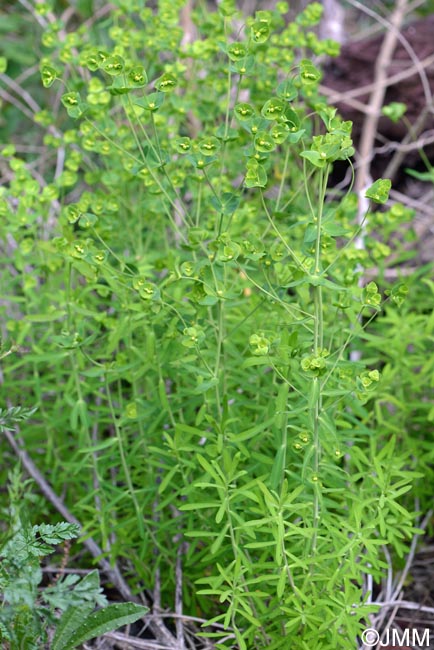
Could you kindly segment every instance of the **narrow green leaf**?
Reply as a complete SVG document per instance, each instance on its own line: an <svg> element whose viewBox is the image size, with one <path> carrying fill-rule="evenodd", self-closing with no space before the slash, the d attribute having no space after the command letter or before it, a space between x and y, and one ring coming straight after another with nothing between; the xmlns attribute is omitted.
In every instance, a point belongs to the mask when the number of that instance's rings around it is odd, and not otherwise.
<svg viewBox="0 0 434 650"><path fill-rule="evenodd" d="M65 316L66 312L62 310L56 310L56 311L45 313L30 314L25 316L25 320L29 322L38 323L42 323L55 321L59 320Z"/></svg>
<svg viewBox="0 0 434 650"><path fill-rule="evenodd" d="M232 433L228 433L228 438L233 442L243 442L250 439L254 437L271 426L275 418L273 417L249 429L238 434Z"/></svg>
<svg viewBox="0 0 434 650"><path fill-rule="evenodd" d="M285 588L287 580L287 570L285 566L282 566L277 586L277 595L279 599L281 599L284 593Z"/></svg>
<svg viewBox="0 0 434 650"><path fill-rule="evenodd" d="M85 447L78 450L79 453L94 453L110 447L117 443L117 439L118 438L114 437L113 438L109 438L97 444L90 447Z"/></svg>
<svg viewBox="0 0 434 650"><path fill-rule="evenodd" d="M197 454L197 458L200 464L206 472L208 472L213 479L219 484L220 484L222 483L222 479L219 475L215 468L200 454Z"/></svg>
<svg viewBox="0 0 434 650"><path fill-rule="evenodd" d="M274 547L275 545L275 540L273 539L274 540L270 540L262 542L251 542L244 544L245 548L259 548Z"/></svg>
<svg viewBox="0 0 434 650"><path fill-rule="evenodd" d="M212 554L214 554L218 551L222 544L227 532L229 528L229 523L227 523L222 529L219 534L218 536L211 546L210 550Z"/></svg>
<svg viewBox="0 0 434 650"><path fill-rule="evenodd" d="M209 502L191 503L183 504L178 508L182 511L187 511L199 509L212 508L220 507L220 502L214 501L216 502Z"/></svg>
<svg viewBox="0 0 434 650"><path fill-rule="evenodd" d="M270 484L273 489L277 489L282 478L285 467L286 457L286 447L281 446L278 450L275 457L270 477Z"/></svg>
<svg viewBox="0 0 434 650"><path fill-rule="evenodd" d="M171 468L162 481L158 489L158 494L163 494L163 493L172 480L174 476L177 472L180 466L176 465L175 466Z"/></svg>

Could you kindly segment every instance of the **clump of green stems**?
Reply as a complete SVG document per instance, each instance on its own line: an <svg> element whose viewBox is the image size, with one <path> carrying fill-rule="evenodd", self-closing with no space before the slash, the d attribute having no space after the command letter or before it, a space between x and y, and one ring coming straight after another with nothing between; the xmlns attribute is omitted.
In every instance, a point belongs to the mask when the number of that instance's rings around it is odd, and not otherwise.
<svg viewBox="0 0 434 650"><path fill-rule="evenodd" d="M208 621L204 633L222 648L353 648L372 611L367 578L381 579L385 566L381 546L402 557L415 530L413 503L404 497L420 474L398 425L384 437L381 423L394 380L372 349L366 361L351 361L350 349L362 350L383 313L398 314L408 291L400 281L383 296L377 278L359 282L367 266L384 264L388 251L356 249L355 201L350 194L338 201L327 198L332 164L352 157L351 129L323 99L318 89L321 74L308 56L335 51L334 43L319 41L310 29L320 20L321 6L312 2L291 24L284 24L284 2L237 23L236 9L226 1L205 18L200 4L191 17L202 37L185 44L178 22L182 2L159 2L157 11L132 4L113 11L90 32L70 31L65 38L51 26L42 38L52 48L40 65L45 87L63 88L61 113L46 146L63 148L65 168L37 194L29 166L10 149L3 154L15 176L5 197L7 226L19 245L13 255L18 272L7 295L19 319L8 318L9 335L30 352L8 363L16 385L25 382L39 411L26 442L28 453L35 454L43 440L54 489L66 488L68 504L111 559L127 565L133 588L155 588L164 607L171 607L182 561L184 612ZM380 179L366 193L373 203L387 203L390 183ZM381 217L388 228L408 218L408 211L391 206ZM55 225L51 218L52 200L58 201Z"/></svg>

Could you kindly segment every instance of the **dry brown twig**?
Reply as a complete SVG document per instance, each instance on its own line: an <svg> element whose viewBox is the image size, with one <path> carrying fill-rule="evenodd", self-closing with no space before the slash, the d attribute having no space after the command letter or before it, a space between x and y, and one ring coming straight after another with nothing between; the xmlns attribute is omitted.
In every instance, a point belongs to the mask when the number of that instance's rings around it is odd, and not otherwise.
<svg viewBox="0 0 434 650"><path fill-rule="evenodd" d="M425 70L422 66L420 61L416 53L411 45L394 23L394 16L398 9L398 5L395 9L390 20L384 18L376 12L357 0L347 0L350 4L380 23L387 33L392 32L405 50L416 68L424 91L426 102L429 106L433 99L428 78ZM406 1L405 15L409 14L413 5L408 5L408 0ZM379 60L382 56L380 51Z"/></svg>
<svg viewBox="0 0 434 650"><path fill-rule="evenodd" d="M355 184L355 190L359 197L359 205L361 204L364 213L364 206L360 198L361 194L366 188L368 181L372 156L380 114L386 91L388 68L398 41L398 34L404 20L407 9L407 0L397 0L396 7L390 18L391 29L385 35L375 67L374 85L369 102L370 113L365 117L359 149L359 158L361 163L356 175ZM359 219L363 216L359 213Z"/></svg>
<svg viewBox="0 0 434 650"><path fill-rule="evenodd" d="M137 648L141 650L173 650L173 646L169 646L160 644L160 643L149 640L136 638L122 633L116 632L112 632L104 634L104 638L113 640L124 644L124 647L133 649Z"/></svg>
<svg viewBox="0 0 434 650"><path fill-rule="evenodd" d="M357 101L357 97L363 96L369 92L372 92L377 86L377 81L376 80L366 85L343 92L340 92L328 87L320 86L320 90L326 95L331 103L342 102L352 105L358 110L368 115L373 112L370 104L366 105ZM385 88L389 87L414 76L425 70L433 64L434 60L434 54L431 54L410 67L385 78L383 83Z"/></svg>
<svg viewBox="0 0 434 650"><path fill-rule="evenodd" d="M434 54L420 61L410 44L400 32L405 16L418 5L414 3L409 4L407 0L398 0L389 22L373 11L356 0L349 0L350 4L377 20L384 27L388 30L385 37L377 60L371 98L365 112L365 118L359 152L359 170L355 182L355 189L359 196L359 222L367 207L361 198L363 189L366 187L369 176L370 165L374 154L374 145L380 113L387 86L398 83L402 79L418 74L424 91L426 104L425 109L411 128L401 144L405 146L420 135L429 112L433 110L433 99L428 78L425 69L434 62ZM387 78L387 70L392 60L393 52L398 41L404 47L413 63L411 67ZM384 177L393 177L401 163L405 155L403 150L398 149L389 164L385 172ZM349 92L351 102L360 93L359 89Z"/></svg>
<svg viewBox="0 0 434 650"><path fill-rule="evenodd" d="M402 591L409 574L414 561L418 543L423 533L423 532L414 535L412 539L408 555L407 554L405 565L394 580L393 575L392 561L390 556L386 547L383 548L388 564L389 568L386 582L376 600L369 599L369 603L380 606L380 610L377 614L370 617L370 623L374 629L378 630L382 629L386 630L391 627L399 609L417 610L429 614L434 614L434 608L411 602L402 598ZM433 515L434 510L429 510L426 514L421 522L417 527L422 531L425 531ZM373 584L372 576L368 576L367 590L371 593ZM368 646L363 645L361 650L367 650ZM415 509L418 511L419 507L417 503Z"/></svg>
<svg viewBox="0 0 434 650"><path fill-rule="evenodd" d="M404 157L409 153L410 153L434 143L434 128L426 131L416 140L412 142L405 142L405 139L401 142L392 141L382 137L381 138L384 144L374 149L375 155L390 153L394 151L397 151L402 153Z"/></svg>
<svg viewBox="0 0 434 650"><path fill-rule="evenodd" d="M432 219L434 216L434 207L432 203L432 195L430 198L430 202L423 202L423 201L408 197L408 196L396 190L390 190L390 198L398 202L403 204L416 211L420 214L424 215Z"/></svg>
<svg viewBox="0 0 434 650"><path fill-rule="evenodd" d="M389 22L378 16L379 22L386 23L390 30L385 34L376 63L374 74L374 84L364 121L358 154L358 167L355 178L354 189L358 197L358 205L357 222L360 227L360 233L357 238L355 244L358 249L365 249L364 220L369 208L369 201L364 195L370 181L370 171L381 108L383 104L387 86L388 70L398 39L404 44L407 50L412 49L401 36L399 31L402 25L408 9L408 0L398 0ZM376 17L376 13L369 10L355 0L350 0L353 5ZM351 360L357 360L361 354L357 349L350 352ZM364 282L364 278L360 276L359 283L361 287ZM411 51L411 57L415 65L420 65L414 61L414 53Z"/></svg>
<svg viewBox="0 0 434 650"><path fill-rule="evenodd" d="M182 598L183 586L183 581L182 558L184 545L179 538L177 552L175 573L176 577L175 596L175 613L178 615L175 622L176 630L176 635L179 646L179 650L185 650L185 644L183 620L182 616L183 610L183 602Z"/></svg>
<svg viewBox="0 0 434 650"><path fill-rule="evenodd" d="M421 113L404 138L401 143L402 148L397 150L391 161L389 163L384 173L386 177L393 177L405 158L406 153L405 148L411 140L419 136L422 131L429 113L434 111L434 106L431 102L430 106L427 105ZM427 137L428 132L426 132L421 139L426 140L422 146L430 143ZM416 144L416 142L412 142L411 145Z"/></svg>

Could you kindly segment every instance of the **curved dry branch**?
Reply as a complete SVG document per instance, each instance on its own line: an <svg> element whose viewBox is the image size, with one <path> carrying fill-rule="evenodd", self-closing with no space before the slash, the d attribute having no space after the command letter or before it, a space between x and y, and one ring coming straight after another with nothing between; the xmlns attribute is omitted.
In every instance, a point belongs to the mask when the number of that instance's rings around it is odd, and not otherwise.
<svg viewBox="0 0 434 650"><path fill-rule="evenodd" d="M12 432L5 430L4 434L8 442L21 462L24 469L36 483L44 496L55 508L67 522L75 524L82 528L80 521L71 513L62 500L58 497L25 450L19 440ZM83 540L83 544L98 563L101 568L125 600L135 602L149 606L144 595L139 598L133 594L123 577L117 565L113 565L103 557L104 551L90 536ZM178 650L178 644L176 639L160 619L150 616L145 617L154 636L165 650Z"/></svg>
<svg viewBox="0 0 434 650"><path fill-rule="evenodd" d="M359 149L360 166L357 172L355 182L355 190L359 196L359 203L363 203L360 200L360 195L367 186L372 156L381 108L384 100L387 84L387 70L391 60L398 41L399 31L407 12L407 0L397 0L397 5L390 19L390 31L385 35L375 67L374 86L370 97L369 106L369 114L365 117Z"/></svg>

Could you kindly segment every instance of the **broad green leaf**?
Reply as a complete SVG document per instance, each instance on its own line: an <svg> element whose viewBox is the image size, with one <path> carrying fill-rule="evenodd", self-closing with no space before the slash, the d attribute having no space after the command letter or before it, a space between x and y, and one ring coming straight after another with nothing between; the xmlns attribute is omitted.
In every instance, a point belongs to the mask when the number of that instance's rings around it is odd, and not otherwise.
<svg viewBox="0 0 434 650"><path fill-rule="evenodd" d="M163 92L154 92L141 99L134 100L134 104L142 108L151 112L155 112L160 108L164 101L164 96Z"/></svg>
<svg viewBox="0 0 434 650"><path fill-rule="evenodd" d="M231 61L238 61L242 60L246 57L248 53L248 49L246 44L238 42L233 42L227 49L227 54Z"/></svg>
<svg viewBox="0 0 434 650"><path fill-rule="evenodd" d="M85 105L82 101L79 92L70 92L62 95L61 101L67 110L69 116L73 118L77 118L81 116L84 110Z"/></svg>
<svg viewBox="0 0 434 650"><path fill-rule="evenodd" d="M239 121L243 122L244 121L248 121L255 117L256 113L254 109L250 104L246 103L240 103L235 105L234 109L235 115Z"/></svg>
<svg viewBox="0 0 434 650"><path fill-rule="evenodd" d="M321 76L320 72L309 59L302 59L300 63L300 78L304 86L308 86L316 83L320 80Z"/></svg>
<svg viewBox="0 0 434 650"><path fill-rule="evenodd" d="M270 26L266 23L261 21L257 21L252 25L251 30L251 34L253 42L256 43L261 44L266 42L270 34Z"/></svg>
<svg viewBox="0 0 434 650"><path fill-rule="evenodd" d="M261 153L269 153L273 151L276 147L276 143L270 134L264 131L260 131L256 136L254 142L255 149Z"/></svg>
<svg viewBox="0 0 434 650"><path fill-rule="evenodd" d="M44 65L41 70L41 76L44 87L49 88L53 84L56 79L58 74L55 68L48 65Z"/></svg>
<svg viewBox="0 0 434 650"><path fill-rule="evenodd" d="M149 611L147 607L133 603L122 603L120 604L113 604L101 609L82 618L79 625L79 629L71 633L68 639L65 634L63 644L51 650L73 650L82 644L89 640L125 625L130 624L141 618ZM71 618L75 615L71 613Z"/></svg>
<svg viewBox="0 0 434 650"><path fill-rule="evenodd" d="M391 188L391 181L388 179L377 179L367 190L365 194L366 198L370 199L376 203L382 204L386 203L389 197L389 193Z"/></svg>
<svg viewBox="0 0 434 650"><path fill-rule="evenodd" d="M285 113L285 102L281 99L276 97L269 100L265 103L261 110L261 113L264 118L268 120L277 120L282 117Z"/></svg>
<svg viewBox="0 0 434 650"><path fill-rule="evenodd" d="M248 188L259 187L265 187L267 183L267 174L265 169L262 165L258 164L248 168L246 174L244 181L244 185ZM273 147L275 146L273 142Z"/></svg>
<svg viewBox="0 0 434 650"><path fill-rule="evenodd" d="M64 650L68 647L70 647L69 642L71 638L81 626L83 620L91 613L94 608L94 603L87 603L78 607L70 606L63 614L57 623L56 630L51 646L51 650Z"/></svg>
<svg viewBox="0 0 434 650"><path fill-rule="evenodd" d="M147 76L145 71L142 66L135 66L128 72L127 76L128 82L132 84L133 87L138 88L142 87L146 84L147 80Z"/></svg>
<svg viewBox="0 0 434 650"><path fill-rule="evenodd" d="M300 156L308 160L312 164L316 167L321 168L325 167L327 163L326 158L321 157L320 152L316 151L307 150L300 153Z"/></svg>
<svg viewBox="0 0 434 650"><path fill-rule="evenodd" d="M101 67L106 73L112 76L116 76L121 74L125 67L125 61L121 56L115 55L114 56L110 56L106 58Z"/></svg>
<svg viewBox="0 0 434 650"><path fill-rule="evenodd" d="M175 89L178 84L178 80L173 74L169 73L164 73L160 78L155 81L154 85L157 90L163 93L171 92Z"/></svg>
<svg viewBox="0 0 434 650"><path fill-rule="evenodd" d="M383 115L389 118L392 122L397 123L403 116L407 110L406 104L399 102L391 102L391 103L383 107L381 111Z"/></svg>

